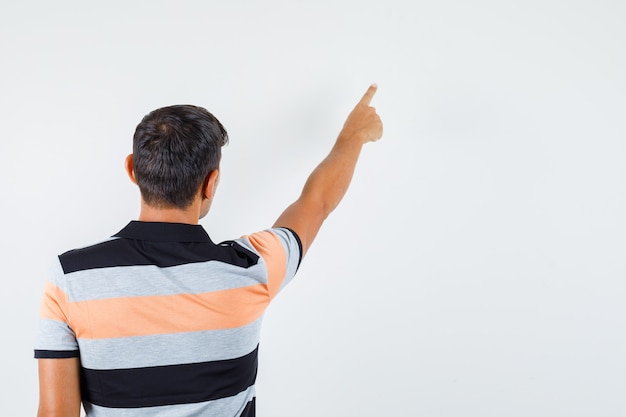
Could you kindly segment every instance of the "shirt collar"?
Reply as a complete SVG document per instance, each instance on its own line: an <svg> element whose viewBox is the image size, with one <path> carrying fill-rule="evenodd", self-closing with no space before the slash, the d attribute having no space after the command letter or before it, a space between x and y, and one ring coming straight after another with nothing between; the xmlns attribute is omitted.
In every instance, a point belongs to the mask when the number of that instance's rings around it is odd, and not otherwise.
<svg viewBox="0 0 626 417"><path fill-rule="evenodd" d="M210 237L201 225L197 225L178 223L132 221L113 237L118 237L139 240L167 242L207 242L212 243Z"/></svg>

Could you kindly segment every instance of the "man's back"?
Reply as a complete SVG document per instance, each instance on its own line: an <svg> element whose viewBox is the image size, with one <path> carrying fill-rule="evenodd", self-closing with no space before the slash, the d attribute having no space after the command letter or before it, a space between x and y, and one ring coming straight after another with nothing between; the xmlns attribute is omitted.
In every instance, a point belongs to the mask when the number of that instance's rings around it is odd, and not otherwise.
<svg viewBox="0 0 626 417"><path fill-rule="evenodd" d="M187 416L198 415L245 416L254 415L255 382L260 329L263 312L275 294L294 276L301 257L300 243L295 233L286 229L273 229L221 244L214 244L201 226L175 223L132 222L109 241L62 254L46 288L42 314L42 327L36 353L39 358L58 358L81 354L81 397L89 416Z"/></svg>
<svg viewBox="0 0 626 417"><path fill-rule="evenodd" d="M141 197L140 222L133 222L110 241L62 255L46 286L41 317L40 335L35 354L39 361L39 417L78 417L82 401L89 416L220 416L254 416L254 391L260 323L264 309L281 288L292 278L325 219L345 195L363 145L382 137L382 122L370 103L378 87L371 85L347 118L331 151L309 176L299 197L277 217L272 229L215 246L197 222L209 212L220 178L221 147L229 141L226 130L208 110L192 105L169 106L152 111L141 120L133 137L133 153L127 156L125 167L131 181L139 186Z"/></svg>

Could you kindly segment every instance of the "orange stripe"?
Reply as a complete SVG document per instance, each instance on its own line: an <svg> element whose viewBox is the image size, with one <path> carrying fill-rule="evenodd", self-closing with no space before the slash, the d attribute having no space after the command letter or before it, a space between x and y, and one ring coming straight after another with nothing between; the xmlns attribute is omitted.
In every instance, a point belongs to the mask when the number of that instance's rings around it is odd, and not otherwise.
<svg viewBox="0 0 626 417"><path fill-rule="evenodd" d="M257 250L264 260L268 271L268 282L270 298L274 298L281 286L286 273L286 266L287 260L284 248L277 236L273 233L268 231L263 231L247 236L253 247Z"/></svg>
<svg viewBox="0 0 626 417"><path fill-rule="evenodd" d="M71 303L74 320L74 330L78 338L94 339L149 335L234 328L249 324L261 316L269 301L267 287L261 284L239 288L198 294L184 294L160 296L129 297L82 301Z"/></svg>
<svg viewBox="0 0 626 417"><path fill-rule="evenodd" d="M58 287L49 281L45 282L43 297L40 310L40 317L42 318L56 320L69 323L69 320L67 316L69 301L67 294Z"/></svg>

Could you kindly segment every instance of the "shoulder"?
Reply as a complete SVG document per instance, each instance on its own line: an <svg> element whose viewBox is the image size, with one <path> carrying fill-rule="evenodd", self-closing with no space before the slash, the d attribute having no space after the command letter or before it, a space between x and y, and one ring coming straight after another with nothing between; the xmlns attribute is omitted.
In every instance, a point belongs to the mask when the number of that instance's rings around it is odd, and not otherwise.
<svg viewBox="0 0 626 417"><path fill-rule="evenodd" d="M124 252L124 246L125 240L115 237L113 237L90 245L69 250L63 253L58 256L59 263L64 273L70 273L86 269L90 269L107 266L111 258L117 254Z"/></svg>
<svg viewBox="0 0 626 417"><path fill-rule="evenodd" d="M245 235L234 241L247 248L261 253L276 250L281 250L288 252L294 251L301 255L302 251L302 245L299 236L291 229L279 227L280 228L272 228L246 235Z"/></svg>
<svg viewBox="0 0 626 417"><path fill-rule="evenodd" d="M271 259L275 261L292 265L295 272L298 268L302 259L302 244L298 235L293 230L282 227L276 227L257 232L247 235L245 235L234 241L246 249L255 253L267 261Z"/></svg>

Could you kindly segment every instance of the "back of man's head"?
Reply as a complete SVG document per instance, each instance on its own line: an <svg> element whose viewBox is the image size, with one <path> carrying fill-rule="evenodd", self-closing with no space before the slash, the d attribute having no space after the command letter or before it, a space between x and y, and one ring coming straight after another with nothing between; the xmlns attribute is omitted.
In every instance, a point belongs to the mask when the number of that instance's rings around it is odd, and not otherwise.
<svg viewBox="0 0 626 417"><path fill-rule="evenodd" d="M209 112L203 108L190 105L175 105L154 110L144 117L136 129L133 141L133 166L135 177L143 199L149 205L162 208L187 208L193 201L208 174L219 167L221 156L221 147L228 142L227 132L219 121Z"/></svg>

